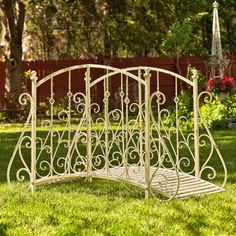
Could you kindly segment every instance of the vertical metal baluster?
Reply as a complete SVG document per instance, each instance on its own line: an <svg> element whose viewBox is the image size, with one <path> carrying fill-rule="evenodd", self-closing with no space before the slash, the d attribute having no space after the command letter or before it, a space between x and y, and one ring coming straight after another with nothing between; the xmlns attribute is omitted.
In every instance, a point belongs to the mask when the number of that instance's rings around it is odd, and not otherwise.
<svg viewBox="0 0 236 236"><path fill-rule="evenodd" d="M179 121L179 114L178 109L179 111L178 103L179 105L178 92L178 79L179 78L175 77L175 95L176 111L176 167L178 171L180 168L179 163L180 165L179 160L179 127L180 129L179 124L180 126ZM170 143L171 141L171 136L170 138Z"/></svg>
<svg viewBox="0 0 236 236"><path fill-rule="evenodd" d="M87 128L87 142L86 146L87 154L87 179L90 183L92 180L92 155L91 136L91 103L90 84L90 79L91 81L90 74L90 68L88 64L85 76L86 90L86 99L85 104L86 110Z"/></svg>
<svg viewBox="0 0 236 236"><path fill-rule="evenodd" d="M143 109L142 111L142 86L139 80L138 85L138 97L139 101L138 99L139 107L139 115L138 113L139 119L139 145L140 165L143 166L144 166L143 148L143 129L142 125L143 125L142 119L143 121L142 113ZM142 70L138 69L138 76L141 80L141 71Z"/></svg>
<svg viewBox="0 0 236 236"><path fill-rule="evenodd" d="M150 70L146 68L144 76L145 78L145 183L146 187L145 192L145 198L149 198L150 196L150 76L151 78Z"/></svg>
<svg viewBox="0 0 236 236"><path fill-rule="evenodd" d="M32 111L31 130L31 172L30 187L32 192L35 191L36 187L34 184L34 182L36 179L36 175L37 171L36 166L36 124L37 126L36 122L37 114L36 116L37 106L37 78L36 73L37 72L33 71L31 77L32 82L31 86L32 98Z"/></svg>
<svg viewBox="0 0 236 236"><path fill-rule="evenodd" d="M72 96L71 87L71 70L69 70L68 83L68 91L67 95L68 99L68 152L69 152L70 152L71 138L71 100ZM69 174L71 171L71 158L70 153L69 153L68 154L67 157L69 158L68 163L68 170L67 170ZM66 166L66 163L65 164Z"/></svg>
<svg viewBox="0 0 236 236"><path fill-rule="evenodd" d="M50 167L51 177L53 174L53 153L54 155L53 148L53 122L54 124L53 116L53 112L54 108L53 106L55 101L54 98L54 93L53 86L54 82L53 84L54 77L52 77L50 81L50 88L51 96L49 101L50 105L50 150L51 148L50 153L50 161L51 165Z"/></svg>
<svg viewBox="0 0 236 236"><path fill-rule="evenodd" d="M198 107L199 109L198 102L198 78L197 71L193 71L192 80L193 78L193 99L194 117L194 146L195 164L195 175L198 179L200 177L199 174L200 169L199 156L199 112Z"/></svg>
<svg viewBox="0 0 236 236"><path fill-rule="evenodd" d="M109 169L109 157L108 152L109 146L109 135L108 131L109 127L109 112L108 108L109 104L109 83L107 75L106 78L104 80L104 111L105 131L105 168L108 175ZM108 75L108 70L106 72Z"/></svg>
<svg viewBox="0 0 236 236"><path fill-rule="evenodd" d="M119 95L121 100L121 123L122 131L121 129L122 141L122 162L123 166L127 165L125 163L125 136L123 131L124 127L124 80L122 72L121 74L121 87Z"/></svg>
<svg viewBox="0 0 236 236"><path fill-rule="evenodd" d="M161 113L160 104L160 100L161 102L160 98L157 98L158 103L157 106L157 120L158 118L157 124L158 130L161 134L161 116L160 111ZM161 151L162 153L161 146L160 138L159 136L158 147L158 162L157 164L161 162ZM159 75L159 71L157 71L157 92L160 92L160 86ZM160 95L161 94L157 95L160 96Z"/></svg>
<svg viewBox="0 0 236 236"><path fill-rule="evenodd" d="M129 136L128 138L129 126L129 82L128 77L126 74L125 81L125 87L126 85L125 90L126 90L125 105L125 136L126 141L125 144L125 166L126 174L126 178L128 178L128 150L129 142L128 144Z"/></svg>

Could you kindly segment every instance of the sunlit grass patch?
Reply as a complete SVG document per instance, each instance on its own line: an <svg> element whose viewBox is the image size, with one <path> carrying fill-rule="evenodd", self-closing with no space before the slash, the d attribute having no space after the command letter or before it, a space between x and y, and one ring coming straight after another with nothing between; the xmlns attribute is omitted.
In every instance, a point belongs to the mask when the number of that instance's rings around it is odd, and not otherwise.
<svg viewBox="0 0 236 236"><path fill-rule="evenodd" d="M145 200L143 190L119 181L95 179L91 182L85 182L83 178L66 183L55 184L38 187L36 192L32 194L23 183L13 183L12 187L8 187L6 183L6 170L11 154L19 136L18 125L13 125L0 131L0 139L1 145L0 158L1 162L0 167L0 235L101 235L183 235L236 235L236 184L236 130L214 131L213 134L225 160L228 168L229 176L225 192L205 196L193 197L183 200L173 200L169 202L162 202L155 199L151 199ZM219 172L219 178L223 178L223 173Z"/></svg>

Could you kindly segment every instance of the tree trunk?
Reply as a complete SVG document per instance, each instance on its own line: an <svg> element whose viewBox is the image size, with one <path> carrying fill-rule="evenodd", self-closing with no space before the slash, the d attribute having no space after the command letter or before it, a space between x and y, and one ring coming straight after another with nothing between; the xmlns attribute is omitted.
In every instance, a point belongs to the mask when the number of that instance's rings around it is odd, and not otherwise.
<svg viewBox="0 0 236 236"><path fill-rule="evenodd" d="M7 114L9 119L15 118L18 113L18 98L22 91L23 87L21 67L22 67L22 37L24 25L25 13L25 5L19 0L15 1L9 0L2 0L0 7L2 13L1 17L3 29L3 37L4 53L6 65L6 76L5 87L6 95L5 93Z"/></svg>

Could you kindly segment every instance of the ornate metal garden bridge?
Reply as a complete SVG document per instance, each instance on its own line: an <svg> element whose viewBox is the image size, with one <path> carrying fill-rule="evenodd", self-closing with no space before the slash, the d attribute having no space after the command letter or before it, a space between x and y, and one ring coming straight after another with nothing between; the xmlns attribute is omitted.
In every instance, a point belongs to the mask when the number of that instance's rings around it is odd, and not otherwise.
<svg viewBox="0 0 236 236"><path fill-rule="evenodd" d="M8 167L7 176L9 184L14 179L21 181L28 181L30 187L33 192L37 185L58 182L82 177L90 181L94 178L103 178L113 180L122 180L135 185L144 189L146 198L153 196L158 198L163 196L168 199L177 198L184 198L192 195L207 194L223 191L227 176L226 166L219 150L199 111L199 103L205 93L198 94L197 72L190 80L170 71L157 68L137 67L121 69L97 64L85 64L66 68L53 73L38 81L36 73L32 72L32 93L25 93L20 96L20 103L29 108L29 114L12 156ZM181 112L180 88L185 84L193 106L192 112L186 118ZM174 80L175 92L171 98L166 98L164 88L160 88L160 80ZM48 96L42 101L37 101L37 90L50 87ZM67 83L67 93L61 94L53 88L56 83ZM76 91L71 86L73 79L84 85L84 91ZM93 97L93 92L98 89L103 89L103 97L96 101ZM219 175L222 182L221 186L217 186L219 180L215 181L220 165L222 169ZM165 106L167 99L172 99L173 106L169 108ZM155 89L150 90L150 80L155 80ZM67 75L66 81L61 79L62 74ZM135 88L135 95L130 91L130 87ZM103 76L95 71L103 71ZM215 168L211 163L216 163Z"/></svg>

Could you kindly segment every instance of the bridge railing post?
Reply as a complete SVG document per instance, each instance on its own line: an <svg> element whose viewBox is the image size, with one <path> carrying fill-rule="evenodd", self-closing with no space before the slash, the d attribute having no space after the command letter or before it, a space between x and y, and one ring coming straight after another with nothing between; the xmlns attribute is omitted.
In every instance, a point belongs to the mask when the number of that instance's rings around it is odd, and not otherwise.
<svg viewBox="0 0 236 236"><path fill-rule="evenodd" d="M30 78L32 82L31 85L31 94L32 98L31 109L32 114L31 121L31 169L30 182L30 186L32 193L35 189L35 187L34 183L36 179L36 122L37 114L36 116L37 106L37 80L38 78L35 71L32 71Z"/></svg>
<svg viewBox="0 0 236 236"><path fill-rule="evenodd" d="M192 77L193 81L193 100L194 124L194 151L195 161L195 165L194 170L195 168L195 175L198 179L199 178L200 168L199 149L199 113L198 88L198 74L197 70L194 70L193 73Z"/></svg>
<svg viewBox="0 0 236 236"><path fill-rule="evenodd" d="M145 161L145 183L146 187L145 192L145 198L149 198L150 196L150 126L151 128L150 119L150 76L151 78L150 70L147 68L145 71L144 75L145 81Z"/></svg>
<svg viewBox="0 0 236 236"><path fill-rule="evenodd" d="M90 84L91 80L90 73L90 68L88 64L86 71L85 76L86 94L85 105L86 118L87 126L87 141L86 145L87 161L87 169L86 171L87 175L87 179L88 181L92 181L92 153L91 134L91 101Z"/></svg>

